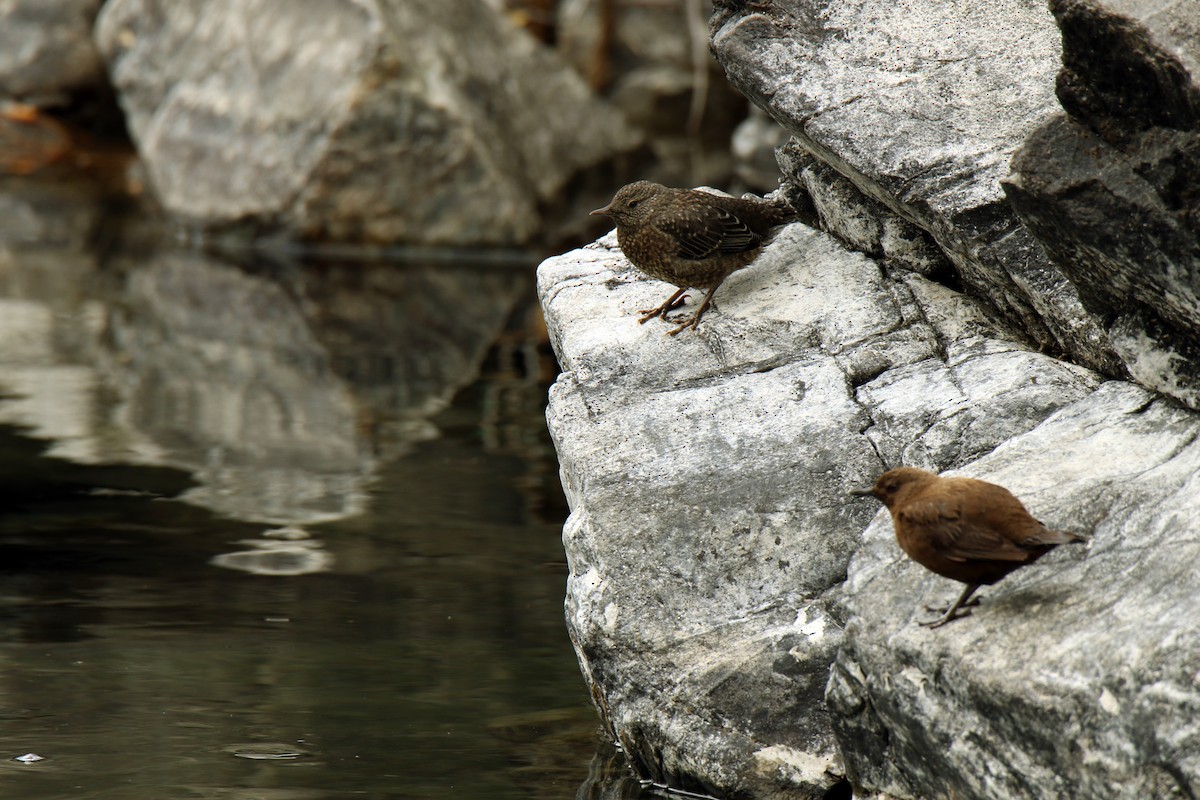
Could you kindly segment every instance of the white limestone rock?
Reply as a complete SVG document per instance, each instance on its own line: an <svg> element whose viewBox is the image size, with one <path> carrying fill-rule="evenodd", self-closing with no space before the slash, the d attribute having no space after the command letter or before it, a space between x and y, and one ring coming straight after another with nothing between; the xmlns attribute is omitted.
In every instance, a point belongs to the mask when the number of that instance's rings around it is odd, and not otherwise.
<svg viewBox="0 0 1200 800"><path fill-rule="evenodd" d="M241 226L302 238L358 242L511 246L530 241L571 178L639 145L642 137L592 94L581 78L545 47L507 21L495 4L464 0L364 0L360 2L261 0L112 0L102 7L95 34L154 189L168 211L202 228Z"/></svg>
<svg viewBox="0 0 1200 800"><path fill-rule="evenodd" d="M854 184L860 192L927 233L954 266L967 290L991 304L1037 346L1064 350L1080 363L1118 376L1122 368L1097 319L1083 308L1074 286L1044 254L1005 201L1000 182L1008 173L1012 156L1034 129L1060 111L1053 86L1060 61L1059 32L1045 3L1028 0L903 0L830 0L818 3L777 0L767 3L719 3L711 24L713 51L734 84L792 133L796 143Z"/></svg>
<svg viewBox="0 0 1200 800"><path fill-rule="evenodd" d="M563 372L551 391L548 415L572 512L563 534L570 567L567 591L568 626L584 672L605 722L643 775L675 786L728 795L819 797L844 774L822 698L831 659L843 642L843 616L835 604L849 560L875 507L848 499L847 489L868 483L914 438L930 466L943 469L984 453L1097 386L1095 374L1022 349L968 299L915 275L892 276L872 260L799 223L785 227L755 263L729 278L697 331L669 337L661 320L639 325L636 311L659 303L672 287L641 277L616 249L614 236L541 264L537 286Z"/></svg>
<svg viewBox="0 0 1200 800"><path fill-rule="evenodd" d="M949 603L962 587L907 561L896 547L888 516L881 512L863 535L863 547L851 562L843 602L848 624L827 697L850 775L863 796L996 798L1170 798L1191 796L1200 774L1200 732L1195 723L1200 697L1195 665L1200 646L1200 581L1193 567L1200 553L1193 531L1200 516L1200 417L1131 384L1112 381L959 472L1008 486L1048 526L1090 534L1087 547L1063 548L980 592L982 603L967 620L932 631L917 625L925 605Z"/></svg>

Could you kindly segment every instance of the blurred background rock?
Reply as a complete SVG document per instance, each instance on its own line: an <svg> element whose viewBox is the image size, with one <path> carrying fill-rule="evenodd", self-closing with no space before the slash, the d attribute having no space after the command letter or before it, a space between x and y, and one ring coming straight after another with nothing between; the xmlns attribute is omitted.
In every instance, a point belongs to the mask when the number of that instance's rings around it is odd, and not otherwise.
<svg viewBox="0 0 1200 800"><path fill-rule="evenodd" d="M130 138L139 158L124 177L134 194L143 189L189 232L252 241L268 236L307 242L541 248L586 240L598 231L584 213L630 179L647 177L675 184L770 190L777 184L771 150L783 141L781 130L732 88L708 52L707 0L374 0L354 4L325 0L297 3L278 0L12 0L0 6L0 141L5 172L22 175L56 164L93 161L96 144Z"/></svg>

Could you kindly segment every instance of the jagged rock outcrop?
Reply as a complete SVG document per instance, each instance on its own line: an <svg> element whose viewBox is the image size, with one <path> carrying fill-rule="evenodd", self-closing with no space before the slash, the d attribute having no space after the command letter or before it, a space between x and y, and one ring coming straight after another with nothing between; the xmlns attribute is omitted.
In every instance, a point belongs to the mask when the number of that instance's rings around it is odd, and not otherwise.
<svg viewBox="0 0 1200 800"><path fill-rule="evenodd" d="M847 566L875 507L850 501L845 490L871 481L886 463L912 463L940 469L967 462L1035 426L1052 412L1091 393L1101 380L1094 373L1031 351L971 299L914 274L882 272L877 263L798 223L786 229L754 265L730 277L696 336L667 338L662 325L639 325L633 313L659 293L660 285L637 277L609 239L542 264L538 285L563 372L552 391L549 418L572 511L563 536L569 560L568 623L590 686L610 728L645 775L675 785L728 795L820 797L844 776L822 698L830 661L844 641L840 596Z"/></svg>
<svg viewBox="0 0 1200 800"><path fill-rule="evenodd" d="M1059 32L1041 0L954 0L948 3L835 0L815 4L788 0L765 3L720 3L712 21L712 48L734 83L785 127L805 149L833 168L859 191L926 232L953 263L965 288L991 305L1038 346L1067 353L1079 363L1119 376L1121 364L1110 348L1099 321L1082 308L1076 289L1045 255L1006 202L999 181L1008 174L1011 157L1032 131L1059 111L1053 85L1060 58Z"/></svg>
<svg viewBox="0 0 1200 800"><path fill-rule="evenodd" d="M1193 531L1200 520L1200 416L1131 383L1111 381L970 465L964 473L1007 485L1048 525L1091 534L1087 549L1067 548L983 591L983 604L968 621L932 631L915 625L925 605L951 602L961 586L933 576L900 556L888 520L881 514L863 535L863 547L851 562L844 600L847 626L826 699L858 797L1082 798L1193 798L1200 776L1200 737L1194 724L1200 701L1194 666L1200 653L1200 627L1195 623L1200 582L1191 566L1200 553Z"/></svg>
<svg viewBox="0 0 1200 800"><path fill-rule="evenodd" d="M529 241L542 223L544 207L554 201L573 177L639 145L641 139L544 46L510 24L492 4L473 0L378 0L297 4L280 0L110 0L97 21L96 36L155 191L168 211L204 227L240 225L306 238L347 241L511 245Z"/></svg>
<svg viewBox="0 0 1200 800"><path fill-rule="evenodd" d="M668 338L656 322L638 326L634 313L662 292L629 268L611 238L542 263L538 287L562 370L547 412L572 510L563 535L570 565L566 617L584 674L605 722L640 772L651 779L726 796L817 798L853 789L855 798L1188 798L1200 782L1195 663L1200 658L1194 528L1199 523L1200 416L1154 390L1188 399L1173 382L1151 380L1127 344L1141 335L1141 353L1155 354L1154 325L1183 327L1190 301L1184 268L1153 270L1127 304L1115 269L1098 305L1067 244L1050 258L1010 206L1001 183L1022 146L1009 194L1034 187L1030 176L1076 166L1042 164L1033 145L1064 129L1053 87L1061 56L1055 18L1039 3L730 2L717 4L713 48L735 82L794 135L780 156L789 196L809 196L824 228L857 251L798 223L785 229L754 265L728 279L696 335ZM905 560L878 505L845 494L900 463L971 475L1007 485L1045 522L1092 536L1088 546L1063 550L987 589L973 617L934 631L916 625L925 603L946 603L961 588ZM1043 216L1066 231L1127 227L1062 193ZM1141 29L1195 41L1169 3ZM1155 122L1136 136L1185 148L1187 138ZM1120 103L1103 106L1114 79L1099 79L1088 108L1135 113ZM1170 205L1139 186L1126 193L1145 207ZM1087 134L1106 146L1113 124ZM1111 323L1109 307L1127 313L1124 328ZM1168 329L1158 342L1188 341Z"/></svg>

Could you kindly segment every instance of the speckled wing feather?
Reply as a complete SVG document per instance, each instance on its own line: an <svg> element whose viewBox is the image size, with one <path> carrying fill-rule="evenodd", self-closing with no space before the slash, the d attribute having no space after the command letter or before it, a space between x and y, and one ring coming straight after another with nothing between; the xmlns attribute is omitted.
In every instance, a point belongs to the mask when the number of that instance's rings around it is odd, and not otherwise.
<svg viewBox="0 0 1200 800"><path fill-rule="evenodd" d="M699 260L721 253L734 253L743 252L758 245L762 239L742 219L727 209L705 203L697 203L687 208L686 213L677 215L662 223L661 228L678 241L678 256L685 259Z"/></svg>
<svg viewBox="0 0 1200 800"><path fill-rule="evenodd" d="M907 504L899 516L905 523L918 527L933 539L939 556L956 561L1009 561L1024 562L1036 553L1020 546L991 526L974 519L964 518L959 504L938 501L918 500Z"/></svg>

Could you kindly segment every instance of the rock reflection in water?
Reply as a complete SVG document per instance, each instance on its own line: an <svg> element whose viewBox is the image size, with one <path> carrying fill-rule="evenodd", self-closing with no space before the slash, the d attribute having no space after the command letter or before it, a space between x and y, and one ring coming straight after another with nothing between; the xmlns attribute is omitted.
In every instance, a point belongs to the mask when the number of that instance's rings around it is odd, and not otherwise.
<svg viewBox="0 0 1200 800"><path fill-rule="evenodd" d="M377 460L399 457L414 443L437 435L427 418L477 375L479 363L512 310L520 284L509 274L462 269L387 264L293 267L282 275L256 273L197 254L166 253L125 265L121 308L107 318L103 369L125 399L124 420L159 445L171 464L192 470L202 483L191 499L234 517L297 525L358 513Z"/></svg>
<svg viewBox="0 0 1200 800"><path fill-rule="evenodd" d="M0 187L0 204L24 223L0 227L0 316L0 421L23 426L52 443L49 454L84 464L117 463L170 466L187 470L198 482L185 499L234 519L298 527L360 514L379 463L402 456L413 444L439 435L428 418L478 375L479 364L509 317L529 277L494 267L381 263L238 265L204 253L159 248L101 259L92 248L102 223L100 192L84 183L60 184L7 179ZM222 566L266 574L297 574L326 568L330 561L313 539L263 536L217 562Z"/></svg>

